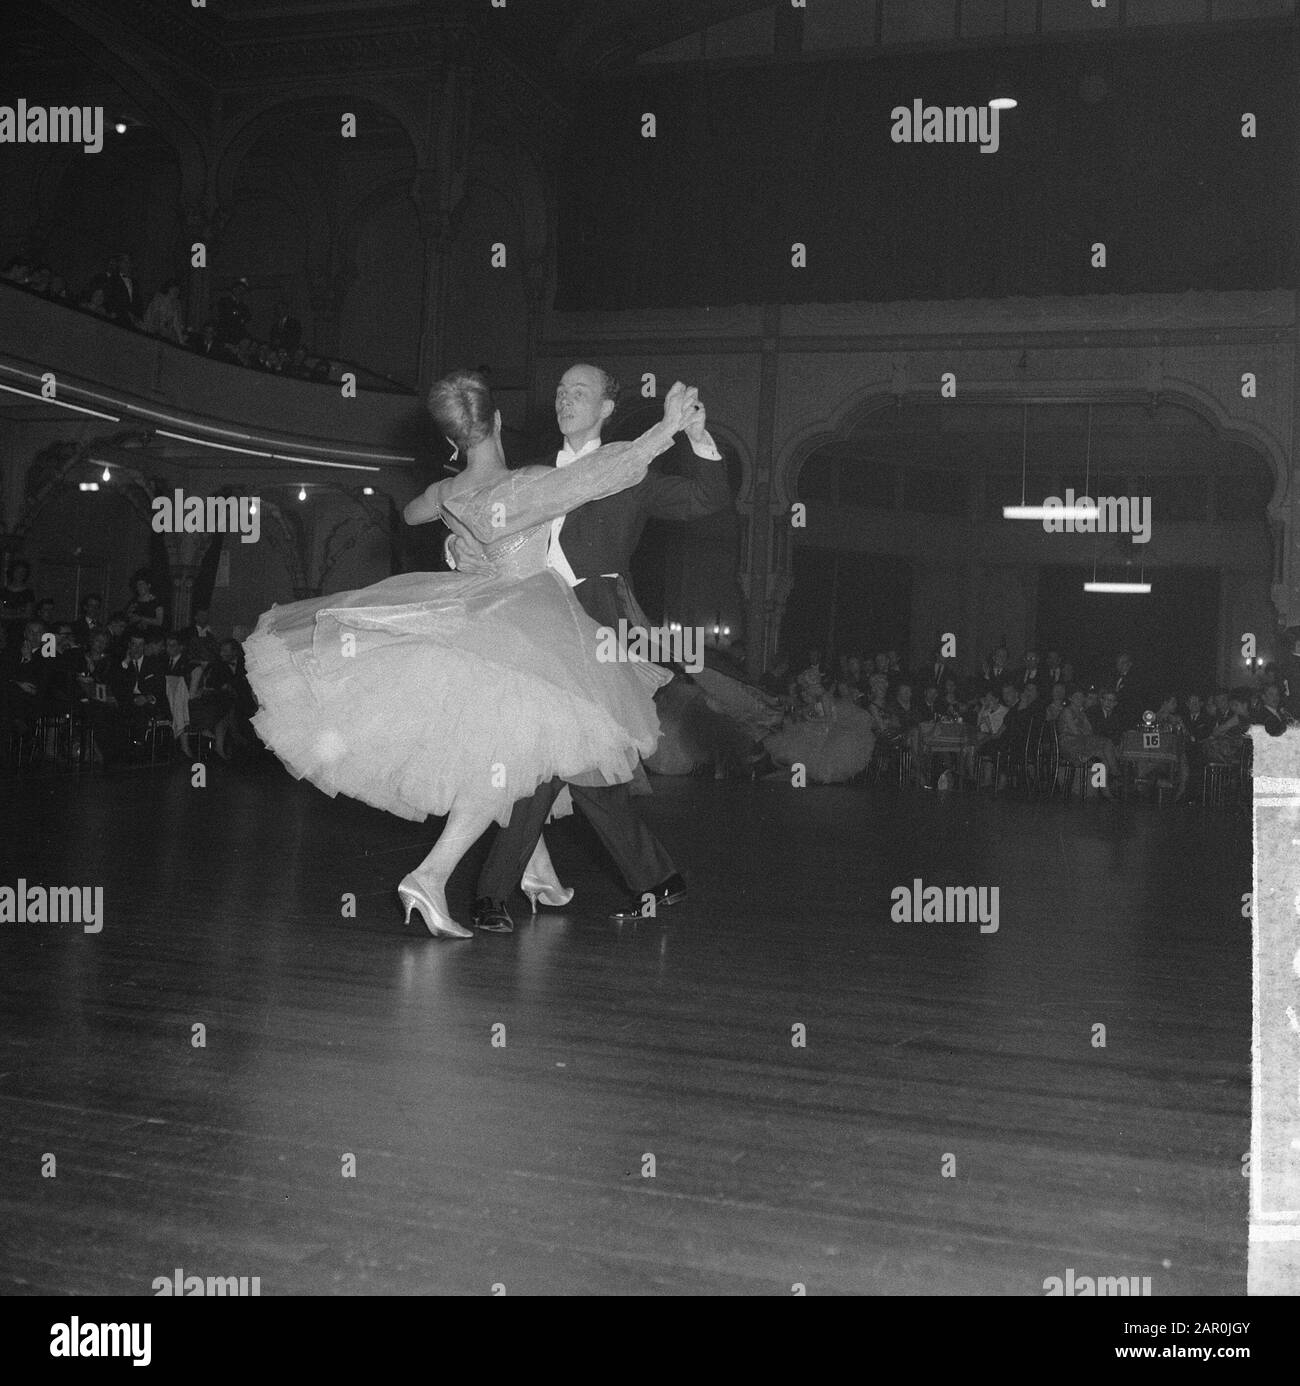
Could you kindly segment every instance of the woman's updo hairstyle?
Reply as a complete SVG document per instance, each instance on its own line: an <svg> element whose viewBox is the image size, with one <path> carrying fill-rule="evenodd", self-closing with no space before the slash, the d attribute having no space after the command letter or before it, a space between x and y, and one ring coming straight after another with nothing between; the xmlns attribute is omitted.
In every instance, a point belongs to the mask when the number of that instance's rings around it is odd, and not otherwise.
<svg viewBox="0 0 1300 1386"><path fill-rule="evenodd" d="M481 373L464 369L453 371L431 386L427 406L440 431L460 449L466 449L482 441L493 432L495 408L489 384Z"/></svg>

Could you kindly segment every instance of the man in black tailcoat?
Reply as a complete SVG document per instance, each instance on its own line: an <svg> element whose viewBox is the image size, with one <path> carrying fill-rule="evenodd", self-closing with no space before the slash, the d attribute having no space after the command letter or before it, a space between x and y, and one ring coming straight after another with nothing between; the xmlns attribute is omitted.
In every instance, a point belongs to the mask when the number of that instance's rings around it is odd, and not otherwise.
<svg viewBox="0 0 1300 1386"><path fill-rule="evenodd" d="M552 522L547 561L574 590L581 605L598 624L618 630L620 618L630 627L645 627L646 621L627 582L630 562L649 518L688 521L726 510L732 505L724 463L709 433L702 408L674 446L683 475L673 476L651 470L638 485L584 505ZM634 810L628 784L595 787L572 784L571 795L608 850L633 895L610 919L618 921L642 917L644 896L653 896L656 911L685 899L686 885L666 850ZM498 833L478 881L473 922L488 932L509 932L513 926L505 903L518 884L562 783L555 779L516 803L509 824ZM564 466L600 446L601 432L616 408L619 383L600 367L580 363L566 371L557 388L555 410L564 445L557 455L535 459L533 464Z"/></svg>

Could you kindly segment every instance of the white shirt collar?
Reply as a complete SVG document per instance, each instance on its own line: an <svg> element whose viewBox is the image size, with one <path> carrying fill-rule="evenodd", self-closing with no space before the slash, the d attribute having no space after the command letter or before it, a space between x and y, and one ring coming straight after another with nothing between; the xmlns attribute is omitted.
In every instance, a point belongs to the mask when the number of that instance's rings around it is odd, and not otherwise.
<svg viewBox="0 0 1300 1386"><path fill-rule="evenodd" d="M557 452L556 467L566 467L574 461L598 449L602 444L599 438L591 439L575 452L570 447L566 441L564 447Z"/></svg>

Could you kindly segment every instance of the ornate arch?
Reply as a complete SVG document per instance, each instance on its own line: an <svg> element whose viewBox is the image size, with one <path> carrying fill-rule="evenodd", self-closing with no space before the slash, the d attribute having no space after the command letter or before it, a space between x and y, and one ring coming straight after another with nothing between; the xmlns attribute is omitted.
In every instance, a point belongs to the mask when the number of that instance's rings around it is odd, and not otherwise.
<svg viewBox="0 0 1300 1386"><path fill-rule="evenodd" d="M24 538L31 530L37 518L66 487L69 475L87 462L92 452L114 450L129 442L141 447L149 441L149 431L125 430L107 435L100 435L77 442L62 440L50 444L38 454L27 476L25 502L12 532ZM152 496L141 473L129 469L124 474L128 483L121 491L135 509L147 519Z"/></svg>
<svg viewBox="0 0 1300 1386"><path fill-rule="evenodd" d="M1186 379L1161 384L1157 391L1100 384L1092 388L1062 390L1058 397L1039 388L1021 389L1010 386L967 387L962 403L1023 405L1120 404L1176 405L1203 419L1226 441L1244 443L1264 455L1274 474L1274 492L1268 506L1270 517L1280 510L1289 491L1290 463L1286 447L1269 428L1230 415L1218 398ZM772 513L784 513L797 498L795 488L800 470L810 455L826 443L846 441L875 414L910 401L936 402L933 387L901 389L879 381L848 397L829 425L812 424L785 441L773 472Z"/></svg>
<svg viewBox="0 0 1300 1386"><path fill-rule="evenodd" d="M184 85L157 83L148 60L142 60L117 42L121 30L108 12L97 7L65 4L60 0L44 0L45 5L65 21L58 31L58 43L75 50L90 65L104 71L174 147L181 174L183 204L201 197L209 166L210 145L203 111L190 110L175 94Z"/></svg>
<svg viewBox="0 0 1300 1386"><path fill-rule="evenodd" d="M331 91L269 96L253 103L229 124L218 141L213 160L212 195L217 207L229 207L232 201L235 179L249 152L259 138L273 128L277 116L320 96L337 94L341 111L355 108L361 102L367 103L395 121L409 140L413 168L419 165L420 136L404 111L381 90L373 90L365 83Z"/></svg>

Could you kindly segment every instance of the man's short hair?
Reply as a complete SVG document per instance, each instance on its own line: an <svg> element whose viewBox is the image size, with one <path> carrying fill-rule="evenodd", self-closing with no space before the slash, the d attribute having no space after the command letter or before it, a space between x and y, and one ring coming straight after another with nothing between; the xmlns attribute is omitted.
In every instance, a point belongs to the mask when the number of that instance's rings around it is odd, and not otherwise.
<svg viewBox="0 0 1300 1386"><path fill-rule="evenodd" d="M622 387L620 381L613 373L598 365L588 362L574 363L584 365L598 374L601 379L601 386L602 398L610 400L617 407Z"/></svg>

